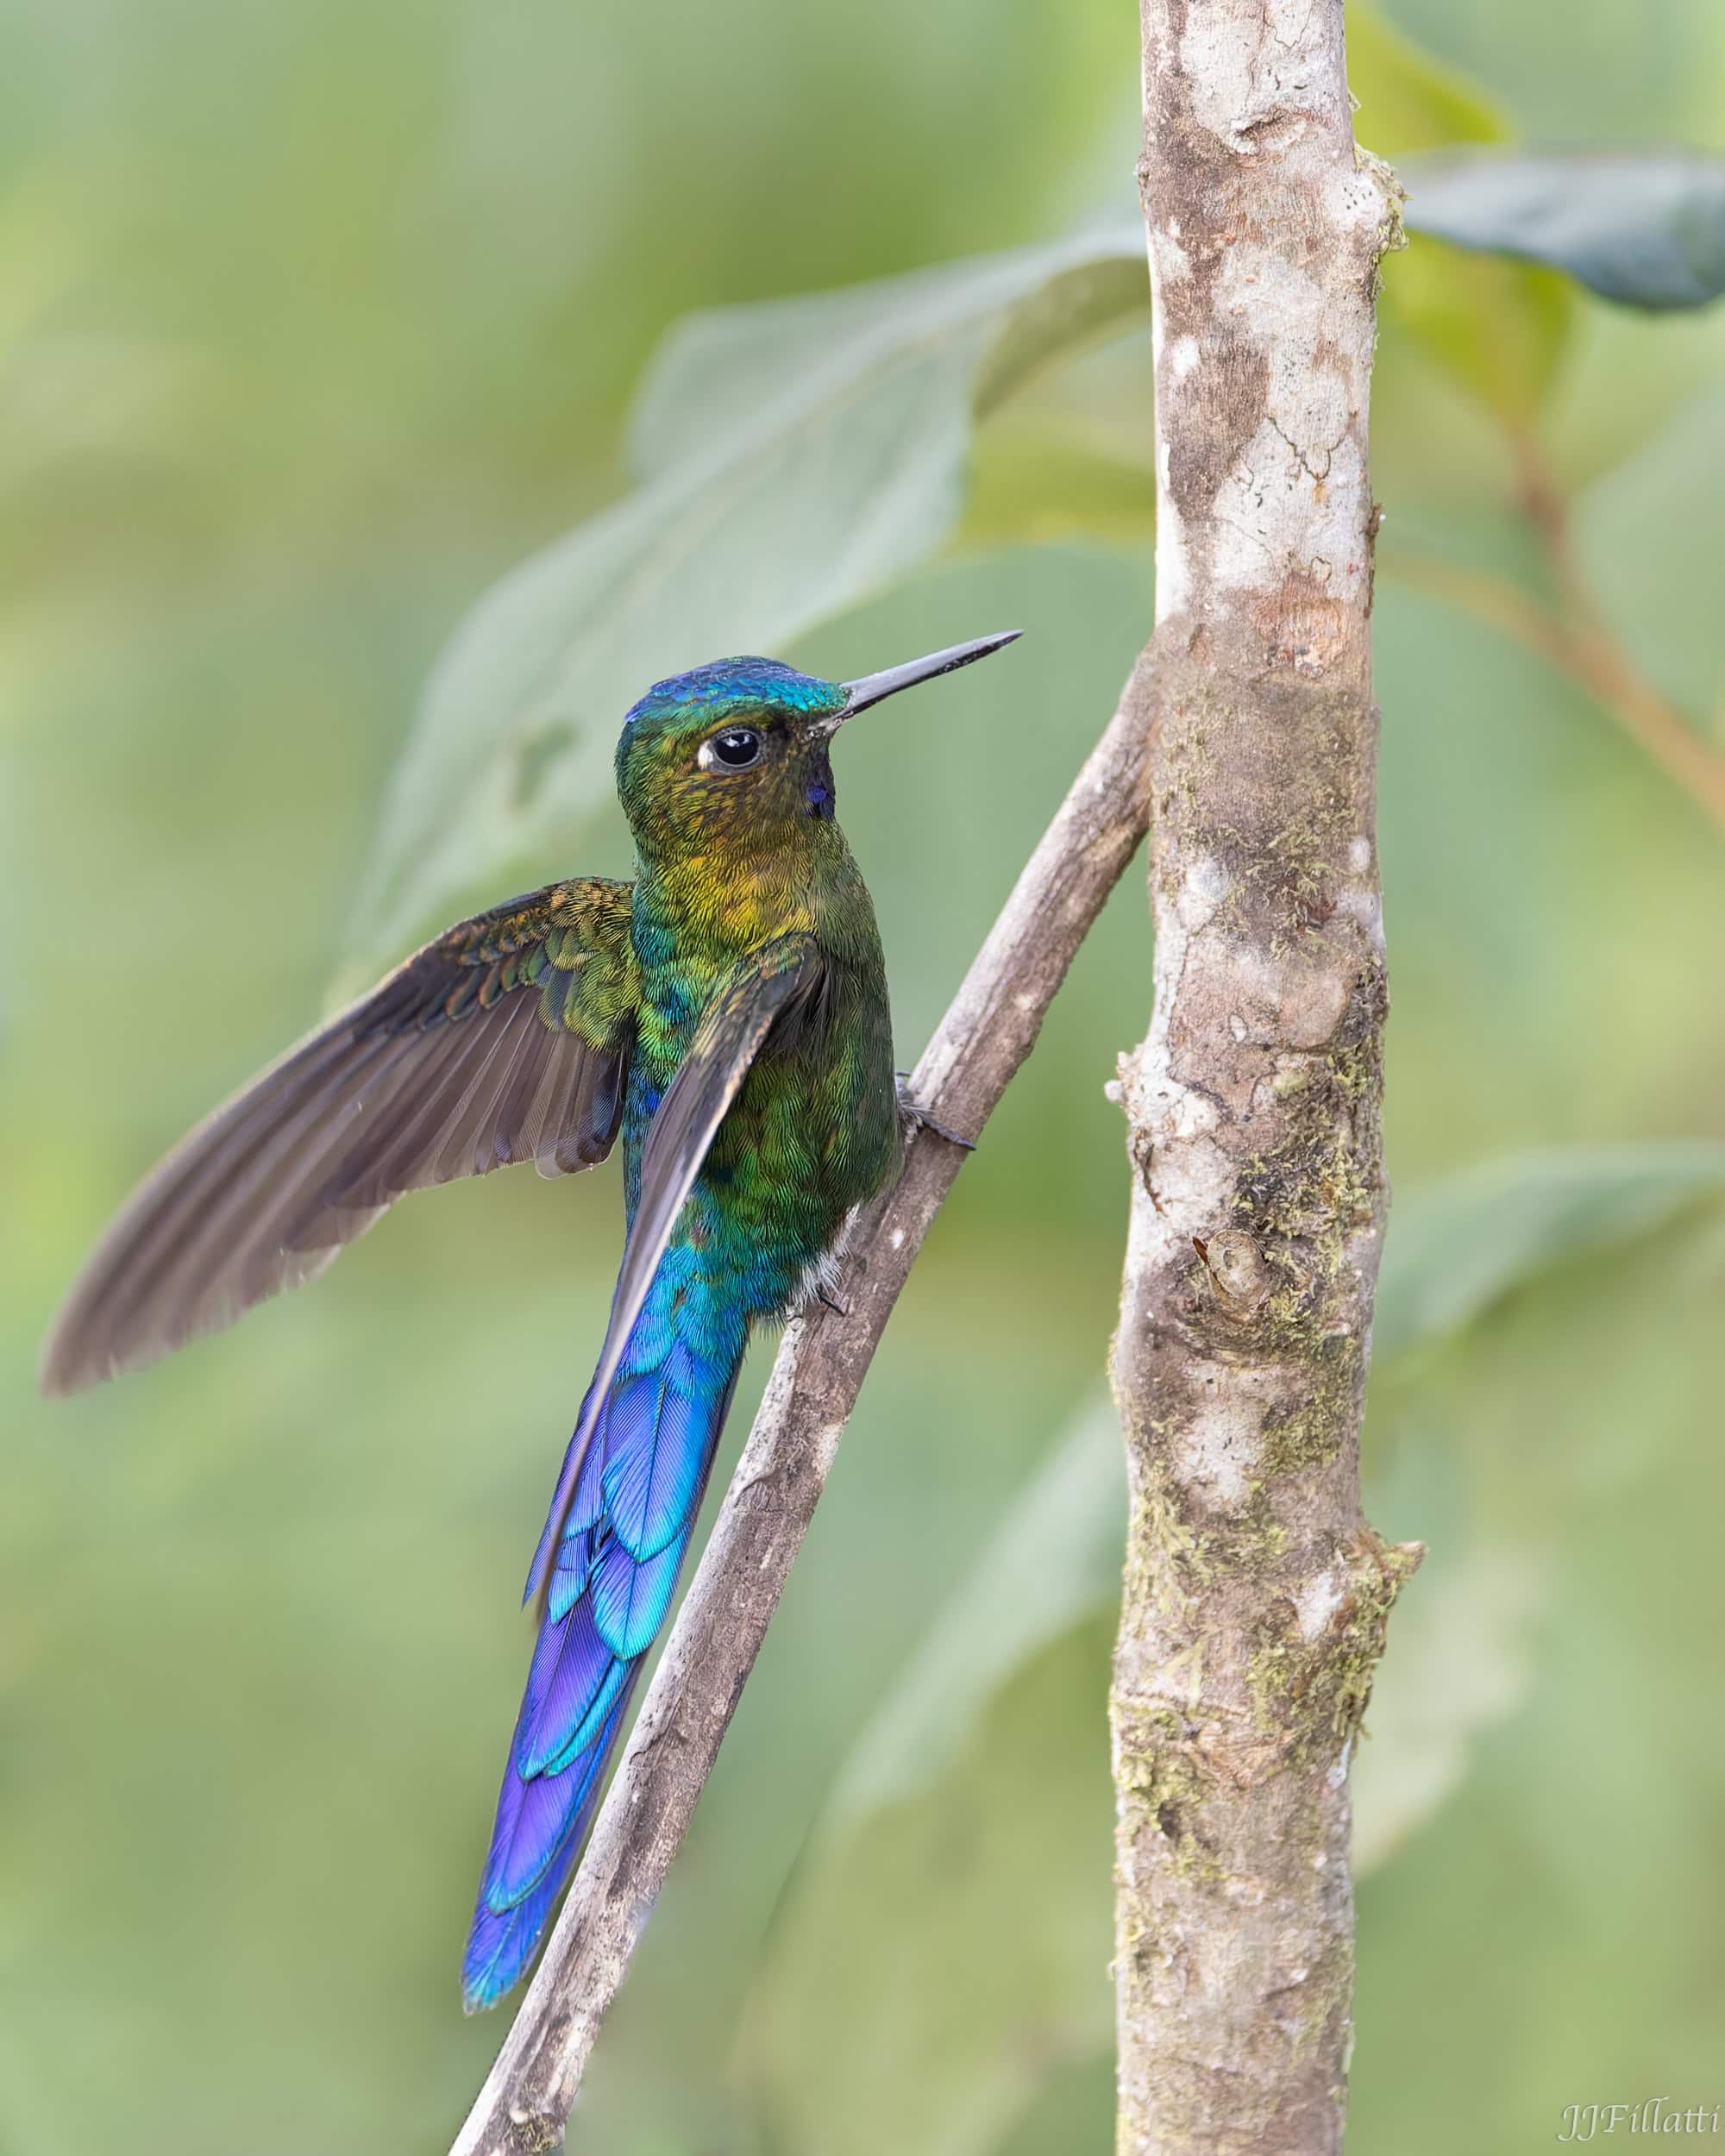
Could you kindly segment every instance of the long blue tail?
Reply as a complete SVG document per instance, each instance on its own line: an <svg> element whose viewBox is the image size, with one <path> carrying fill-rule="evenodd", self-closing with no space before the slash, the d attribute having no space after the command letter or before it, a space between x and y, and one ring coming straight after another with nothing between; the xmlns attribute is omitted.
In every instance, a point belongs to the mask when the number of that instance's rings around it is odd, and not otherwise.
<svg viewBox="0 0 1725 2156"><path fill-rule="evenodd" d="M719 1307L686 1251L672 1247L661 1266L597 1421L559 1547L555 1552L549 1598L519 1714L463 1965L464 2003L470 2013L491 2005L517 1982L531 1959L577 1858L604 1785L605 1765L622 1728L639 1668L666 1616L742 1361L747 1324L740 1313ZM571 1453L588 1422L588 1401L571 1442Z"/></svg>

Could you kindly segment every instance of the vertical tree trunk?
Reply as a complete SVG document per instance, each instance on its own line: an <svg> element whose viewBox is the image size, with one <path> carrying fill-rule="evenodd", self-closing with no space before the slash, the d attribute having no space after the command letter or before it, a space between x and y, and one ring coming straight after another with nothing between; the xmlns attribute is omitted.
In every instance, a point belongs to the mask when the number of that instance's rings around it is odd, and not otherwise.
<svg viewBox="0 0 1725 2156"><path fill-rule="evenodd" d="M1421 1553L1381 1545L1358 1512L1358 1433L1384 1203L1379 1119L1385 977L1374 834L1376 728L1368 657L1375 515L1367 478L1367 409L1378 257L1400 237L1394 179L1353 145L1339 0L1142 0L1145 148L1139 171L1153 286L1158 471L1151 895L1157 943L1151 1032L1120 1072L1134 1181L1114 1378L1130 1455L1131 1538L1111 1704L1117 1796L1120 2147L1124 2155L1334 2152L1342 2140L1353 1959L1347 1766L1393 1598Z"/></svg>

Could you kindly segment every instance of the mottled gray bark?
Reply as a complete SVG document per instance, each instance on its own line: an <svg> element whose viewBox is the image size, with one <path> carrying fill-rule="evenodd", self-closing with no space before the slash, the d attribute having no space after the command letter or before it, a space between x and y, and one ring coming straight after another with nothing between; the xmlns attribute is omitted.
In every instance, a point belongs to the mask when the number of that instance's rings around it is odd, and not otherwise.
<svg viewBox="0 0 1725 2156"><path fill-rule="evenodd" d="M1121 2156L1315 2156L1341 2145L1353 1965L1347 1766L1393 1598L1420 1552L1381 1545L1358 1511L1358 1433L1384 1203L1379 1118L1385 980L1374 830L1376 729L1368 647L1376 517L1367 480L1367 410L1378 258L1399 236L1394 179L1353 145L1339 0L1142 0L1145 147L1140 170L1154 304L1158 491L1151 894L1157 936L1150 1035L1120 1069L1133 1173L1130 1236L1114 1367L1132 1489L1130 1544L1111 1706L1117 1794L1117 1971Z"/></svg>

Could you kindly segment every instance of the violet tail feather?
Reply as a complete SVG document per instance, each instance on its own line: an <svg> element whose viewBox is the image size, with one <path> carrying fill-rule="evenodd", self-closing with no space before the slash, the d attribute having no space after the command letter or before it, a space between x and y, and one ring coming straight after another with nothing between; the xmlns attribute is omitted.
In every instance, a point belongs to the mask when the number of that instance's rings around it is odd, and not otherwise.
<svg viewBox="0 0 1725 2156"><path fill-rule="evenodd" d="M555 1551L541 1543L531 1576L550 1569L544 1613L515 1731L463 1965L463 2002L469 2013L490 2007L518 1981L534 1956L596 1812L639 1670L668 1614L736 1382L748 1330L742 1311L724 1307L691 1262L692 1253L674 1246L666 1254L604 1402L585 1402L569 1451L586 1445ZM561 1476L549 1520L555 1526L567 1494Z"/></svg>

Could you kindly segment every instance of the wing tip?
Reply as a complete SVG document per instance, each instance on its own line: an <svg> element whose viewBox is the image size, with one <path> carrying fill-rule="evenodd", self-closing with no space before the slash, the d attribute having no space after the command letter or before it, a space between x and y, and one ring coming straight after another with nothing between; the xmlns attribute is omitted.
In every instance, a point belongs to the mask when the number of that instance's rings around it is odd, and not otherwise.
<svg viewBox="0 0 1725 2156"><path fill-rule="evenodd" d="M101 1347L58 1326L46 1342L36 1369L38 1394L45 1399L61 1399L84 1393L158 1359L170 1344L153 1344L127 1351L115 1346Z"/></svg>
<svg viewBox="0 0 1725 2156"><path fill-rule="evenodd" d="M118 1363L91 1353L90 1346L63 1322L57 1323L46 1339L37 1364L36 1382L39 1395L47 1399L63 1399L89 1389L116 1374Z"/></svg>

